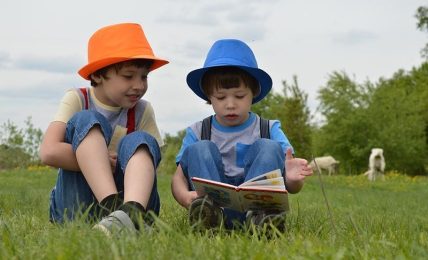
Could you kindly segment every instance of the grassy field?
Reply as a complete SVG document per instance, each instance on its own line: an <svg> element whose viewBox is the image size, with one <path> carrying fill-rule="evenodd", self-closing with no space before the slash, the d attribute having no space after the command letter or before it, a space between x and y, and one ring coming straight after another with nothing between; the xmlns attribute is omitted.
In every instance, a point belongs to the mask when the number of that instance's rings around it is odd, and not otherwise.
<svg viewBox="0 0 428 260"><path fill-rule="evenodd" d="M298 194L290 196L291 211L287 218L288 232L271 238L241 231L224 231L200 233L192 232L187 224L187 212L175 203L169 189L171 176L159 174L159 188L162 202L161 213L154 232L141 234L137 236L124 236L109 238L98 232L91 229L91 225L79 220L60 226L50 224L48 220L48 197L56 177L56 171L46 168L31 169L0 172L0 259L253 259L426 259L428 255L428 179L424 177L411 178L392 173L388 174L385 181L370 183L362 176L323 176L322 181L331 210L331 218L327 209L318 176L309 178L302 192Z"/></svg>

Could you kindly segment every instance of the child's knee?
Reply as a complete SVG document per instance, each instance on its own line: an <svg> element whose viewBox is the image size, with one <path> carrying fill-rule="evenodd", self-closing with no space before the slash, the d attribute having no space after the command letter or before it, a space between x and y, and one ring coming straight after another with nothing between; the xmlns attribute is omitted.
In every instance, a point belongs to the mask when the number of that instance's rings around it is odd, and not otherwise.
<svg viewBox="0 0 428 260"><path fill-rule="evenodd" d="M101 131L107 142L111 139L112 131L111 127L106 118L100 113L95 111L84 110L74 114L74 116L67 122L66 131L66 139L71 140L75 138L73 137L78 135L79 139L83 139L93 127L98 127Z"/></svg>
<svg viewBox="0 0 428 260"><path fill-rule="evenodd" d="M135 150L139 145L143 144L147 144L149 146L158 146L157 142L155 138L149 134L143 131L136 131L127 135L122 138L119 144L119 151L125 147L131 147L135 146Z"/></svg>
<svg viewBox="0 0 428 260"><path fill-rule="evenodd" d="M160 149L158 144L155 138L149 134L145 132L141 131L137 131L123 137L119 144L118 148L118 152L119 160L125 164L126 164L133 155L138 151L146 153L150 156L152 160L155 167L156 168L160 161L161 157Z"/></svg>
<svg viewBox="0 0 428 260"><path fill-rule="evenodd" d="M110 125L107 121L106 118L96 111L91 111L85 110L76 113L68 122L66 126L65 141L68 143L72 144L73 150L75 151L82 141L92 130L99 131L104 138L107 145L109 143L112 135L112 130Z"/></svg>

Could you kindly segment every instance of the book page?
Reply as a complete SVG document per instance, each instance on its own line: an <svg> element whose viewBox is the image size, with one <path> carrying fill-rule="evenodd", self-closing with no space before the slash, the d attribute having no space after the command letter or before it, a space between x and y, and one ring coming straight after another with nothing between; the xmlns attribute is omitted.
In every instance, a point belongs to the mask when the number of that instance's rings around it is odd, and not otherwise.
<svg viewBox="0 0 428 260"><path fill-rule="evenodd" d="M266 185L264 186L249 186L241 187L240 190L251 190L264 191L268 192L273 191L271 192L281 191L285 191L287 194L288 192L285 187L286 186L276 185Z"/></svg>
<svg viewBox="0 0 428 260"><path fill-rule="evenodd" d="M253 187L257 187L274 186L283 187L285 190L285 184L284 179L282 176L280 177L270 179L266 179L257 181L250 182L246 182L240 185L239 187L249 187L249 186Z"/></svg>
<svg viewBox="0 0 428 260"><path fill-rule="evenodd" d="M280 169L276 169L276 170L271 171L255 177L247 181L240 185L242 185L246 183L258 181L262 180L271 179L275 178L282 177L282 175Z"/></svg>
<svg viewBox="0 0 428 260"><path fill-rule="evenodd" d="M197 182L198 183L204 183L208 185L219 186L231 189L235 189L238 187L230 184L229 184L216 181L205 179L197 177L192 177L191 179L193 183Z"/></svg>

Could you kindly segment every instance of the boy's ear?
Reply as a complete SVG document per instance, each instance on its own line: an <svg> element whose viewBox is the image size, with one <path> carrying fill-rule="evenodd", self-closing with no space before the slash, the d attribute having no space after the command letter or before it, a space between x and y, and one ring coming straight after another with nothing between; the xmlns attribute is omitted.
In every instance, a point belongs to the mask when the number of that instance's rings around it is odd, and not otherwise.
<svg viewBox="0 0 428 260"><path fill-rule="evenodd" d="M101 82L101 76L96 75L92 74L90 76L93 81L98 84L102 83Z"/></svg>

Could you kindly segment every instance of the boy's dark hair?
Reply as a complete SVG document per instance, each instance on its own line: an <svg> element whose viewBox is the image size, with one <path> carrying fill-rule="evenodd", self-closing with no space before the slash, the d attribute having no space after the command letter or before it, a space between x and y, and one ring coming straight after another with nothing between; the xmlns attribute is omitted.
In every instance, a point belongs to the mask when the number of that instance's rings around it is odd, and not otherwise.
<svg viewBox="0 0 428 260"><path fill-rule="evenodd" d="M218 89L223 88L223 89L238 88L242 81L246 87L250 88L254 97L260 93L260 87L259 83L255 78L245 71L239 68L235 67L227 66L222 67L216 67L211 69L206 72L202 78L201 83L202 89L204 93L208 98L213 94L214 88ZM211 104L210 99L206 103Z"/></svg>
<svg viewBox="0 0 428 260"><path fill-rule="evenodd" d="M116 73L125 66L134 66L138 68L150 68L153 63L153 60L143 59L132 59L134 60L130 60L113 64L100 69L94 72L93 75L96 76L106 78L107 73L111 68L115 69ZM91 78L90 80L91 82L91 86L96 87L97 83Z"/></svg>

